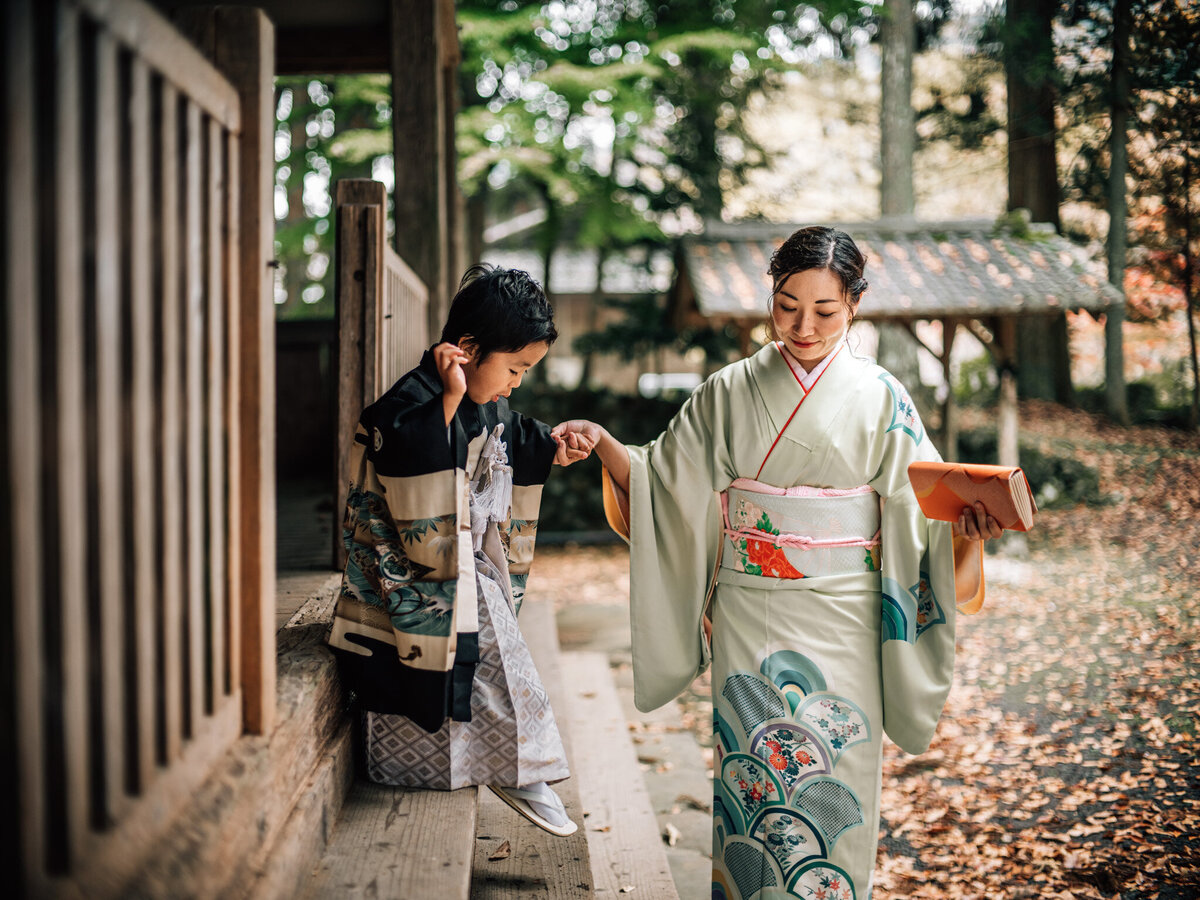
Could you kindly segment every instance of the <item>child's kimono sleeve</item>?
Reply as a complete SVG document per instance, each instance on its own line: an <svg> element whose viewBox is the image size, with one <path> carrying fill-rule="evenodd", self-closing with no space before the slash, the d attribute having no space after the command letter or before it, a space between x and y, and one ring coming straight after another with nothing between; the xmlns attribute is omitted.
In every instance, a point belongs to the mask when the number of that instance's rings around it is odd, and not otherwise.
<svg viewBox="0 0 1200 900"><path fill-rule="evenodd" d="M652 710L674 699L709 663L711 656L702 627L702 616L721 541L718 492L731 482L728 443L728 389L718 374L696 390L659 438L643 447L628 447L631 463L628 525L610 516L610 524L630 542L631 558L630 598L635 704L642 711Z"/></svg>
<svg viewBox="0 0 1200 900"><path fill-rule="evenodd" d="M921 511L907 476L907 467L912 461L941 459L928 437L905 388L887 373L879 381L887 390L878 394L877 473L870 483L883 500L881 529L882 657L884 728L890 738L908 753L923 753L931 741L952 682L955 648L956 598L967 592L956 585L956 553L949 523L927 519ZM978 551L963 541L966 562L958 578L969 581ZM983 586L976 581L979 595Z"/></svg>

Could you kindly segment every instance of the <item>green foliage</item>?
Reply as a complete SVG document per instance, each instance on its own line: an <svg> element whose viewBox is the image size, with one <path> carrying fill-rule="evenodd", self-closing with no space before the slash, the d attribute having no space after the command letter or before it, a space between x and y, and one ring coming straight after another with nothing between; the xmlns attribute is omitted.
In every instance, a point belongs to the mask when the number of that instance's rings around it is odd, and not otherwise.
<svg viewBox="0 0 1200 900"><path fill-rule="evenodd" d="M277 222L275 236L277 318L282 320L331 318L334 311L334 213L331 193L334 182L342 178L369 178L377 175L376 167L390 172L392 144L390 76L374 74L277 78L276 83L276 166Z"/></svg>
<svg viewBox="0 0 1200 900"><path fill-rule="evenodd" d="M1179 253L1189 219L1194 239L1200 238L1200 8L1186 0L1130 0L1130 97L1120 99L1128 104L1130 115L1127 147L1130 178L1135 186L1129 195L1130 249L1135 262L1164 251ZM1064 183L1065 198L1106 209L1110 157L1111 61L1114 10L1112 0L1093 0L1073 5L1071 26L1061 51L1065 74L1063 109L1080 142Z"/></svg>
<svg viewBox="0 0 1200 900"><path fill-rule="evenodd" d="M585 418L602 423L619 440L632 444L644 444L654 439L661 433L682 404L682 400L623 396L606 390L577 390L568 392L527 384L514 392L511 401L512 407L551 425L570 418ZM599 460L594 457L566 468L554 467L543 492L540 527L541 533L595 531L605 529Z"/></svg>
<svg viewBox="0 0 1200 900"><path fill-rule="evenodd" d="M986 407L994 404L998 396L998 382L991 356L985 353L961 364L957 381L954 386L955 401L962 405Z"/></svg>
<svg viewBox="0 0 1200 900"><path fill-rule="evenodd" d="M1108 502L1101 492L1098 471L1074 458L1049 455L1034 447L1021 445L1019 449L1019 462L1034 493L1036 503L1040 509L1063 508L1078 504L1101 505ZM977 429L963 432L959 435L958 447L959 459L964 462L994 464L997 458L997 435L994 429Z"/></svg>
<svg viewBox="0 0 1200 900"><path fill-rule="evenodd" d="M696 218L720 215L723 192L767 158L744 127L743 116L749 96L773 88L780 72L796 66L804 49L825 35L848 42L870 8L848 0L826 0L814 5L774 0L720 0L716 2L615 0L598 4L545 4L523 0L459 0L463 63L460 69L461 109L458 123L461 183L470 197L528 187L559 208L548 219L539 242L550 246L568 232L576 245L615 248L662 237L662 230L679 231Z"/></svg>
<svg viewBox="0 0 1200 900"><path fill-rule="evenodd" d="M1132 425L1156 425L1183 430L1190 429L1190 376L1187 370L1189 364L1182 359L1164 368L1163 372L1127 384L1127 405ZM1081 408L1097 414L1107 414L1107 409L1104 386L1076 390L1076 401Z"/></svg>

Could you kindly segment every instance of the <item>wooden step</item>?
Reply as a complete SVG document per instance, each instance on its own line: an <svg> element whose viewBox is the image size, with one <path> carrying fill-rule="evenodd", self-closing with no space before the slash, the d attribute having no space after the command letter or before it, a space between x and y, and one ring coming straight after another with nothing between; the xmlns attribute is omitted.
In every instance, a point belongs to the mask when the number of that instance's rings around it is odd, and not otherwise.
<svg viewBox="0 0 1200 900"><path fill-rule="evenodd" d="M553 900L574 900L593 896L591 867L580 796L581 779L577 767L578 739L571 733L569 707L572 693L562 672L554 613L550 601L530 598L524 603L518 620L540 676L547 688L573 776L552 786L563 801L569 816L580 825L580 830L567 838L554 836L523 819L490 791L481 789L471 900L502 900L531 896ZM506 841L509 845L507 858L491 859Z"/></svg>
<svg viewBox="0 0 1200 900"><path fill-rule="evenodd" d="M359 776L352 787L305 896L311 898L445 898L449 900L531 896L569 900L593 895L587 839L583 830L567 838L555 837L525 821L489 791L471 787L449 792L404 789L373 784ZM522 630L558 717L569 759L573 747L561 712L568 700L559 671L559 652L551 605L531 600L524 605L520 618ZM572 819L583 822L576 777L555 785ZM493 860L497 850L507 841L507 855Z"/></svg>
<svg viewBox="0 0 1200 900"><path fill-rule="evenodd" d="M354 763L346 762L348 786L338 797L339 803L320 824L321 844L314 847L298 866L307 879L302 890L272 896L327 898L410 898L431 897L468 898L471 856L476 815L476 788L448 792L420 791L374 784L354 774ZM319 629L322 641L335 599L334 592L321 590L289 616L287 632L298 633L305 627ZM290 579L280 578L282 593L312 593L303 572ZM357 724L341 712L347 733ZM346 740L346 756L350 756L352 741ZM327 648L320 649L332 666Z"/></svg>
<svg viewBox="0 0 1200 900"><path fill-rule="evenodd" d="M307 898L441 898L456 900L470 896L471 863L475 834L477 788L472 787L446 792L409 789L379 785L358 777L352 787L335 826L327 849L316 869Z"/></svg>
<svg viewBox="0 0 1200 900"><path fill-rule="evenodd" d="M585 816L584 820L596 897L623 900L628 897L677 900L678 896L658 825L606 655L598 652L570 652L561 654L561 680L568 697L555 711L565 710L575 751L573 765Z"/></svg>

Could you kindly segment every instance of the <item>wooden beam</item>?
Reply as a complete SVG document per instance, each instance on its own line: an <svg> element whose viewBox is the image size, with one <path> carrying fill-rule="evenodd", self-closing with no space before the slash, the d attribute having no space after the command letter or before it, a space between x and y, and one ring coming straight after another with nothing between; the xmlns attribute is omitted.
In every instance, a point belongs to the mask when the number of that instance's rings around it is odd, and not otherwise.
<svg viewBox="0 0 1200 900"><path fill-rule="evenodd" d="M69 5L77 6L93 18L102 22L118 41L128 47L151 68L189 96L207 112L220 120L226 127L236 130L239 126L237 97L227 82L197 50L195 44L184 38L160 12L141 0L71 0Z"/></svg>
<svg viewBox="0 0 1200 900"><path fill-rule="evenodd" d="M1000 465L1013 466L1019 465L1018 409L1016 372L1013 362L1017 357L1016 319L1012 317L1004 317L998 320L997 337L1002 360L1000 368L998 431L998 461Z"/></svg>
<svg viewBox="0 0 1200 900"><path fill-rule="evenodd" d="M437 24L439 0L390 0L391 65L393 92L394 193L395 249L429 288L428 320L430 333L439 333L447 307L447 209L445 188L447 165L443 122L448 114L441 69Z"/></svg>
<svg viewBox="0 0 1200 900"><path fill-rule="evenodd" d="M948 317L942 320L943 332L942 352L940 356L946 393L942 406L942 425L941 432L943 445L943 455L946 461L958 461L958 431L957 412L951 373L951 357L953 344L959 323L956 318Z"/></svg>
<svg viewBox="0 0 1200 900"><path fill-rule="evenodd" d="M915 323L911 320L899 320L899 322L910 334L919 346L924 349L932 356L936 359L941 360L942 354L930 347L924 340L919 337L915 329Z"/></svg>
<svg viewBox="0 0 1200 900"><path fill-rule="evenodd" d="M985 328L977 319L969 319L965 324L970 333L977 338L992 355L994 360L997 359L996 354L999 352L996 346L996 338L994 332Z"/></svg>
<svg viewBox="0 0 1200 900"><path fill-rule="evenodd" d="M390 53L389 30L384 23L377 25L302 27L280 27L277 31L275 69L277 75L372 73L390 72Z"/></svg>

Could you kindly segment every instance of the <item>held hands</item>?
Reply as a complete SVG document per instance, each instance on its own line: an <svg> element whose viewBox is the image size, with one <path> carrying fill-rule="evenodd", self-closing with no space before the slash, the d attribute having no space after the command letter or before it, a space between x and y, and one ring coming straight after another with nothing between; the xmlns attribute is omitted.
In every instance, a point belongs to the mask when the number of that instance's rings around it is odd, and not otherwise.
<svg viewBox="0 0 1200 900"><path fill-rule="evenodd" d="M555 458L556 464L565 466L588 457L599 441L602 433L601 427L587 420L569 420L556 425L551 431L551 435L558 444L559 448Z"/></svg>
<svg viewBox="0 0 1200 900"><path fill-rule="evenodd" d="M557 449L554 459L554 464L566 467L571 464L588 458L594 446L594 442L577 432L563 433L557 433L558 427L551 431L551 435L556 441Z"/></svg>
<svg viewBox="0 0 1200 900"><path fill-rule="evenodd" d="M984 505L978 501L972 506L964 507L957 521L952 523L952 532L954 536L972 540L995 539L1002 535L1003 529L993 517L987 514Z"/></svg>

